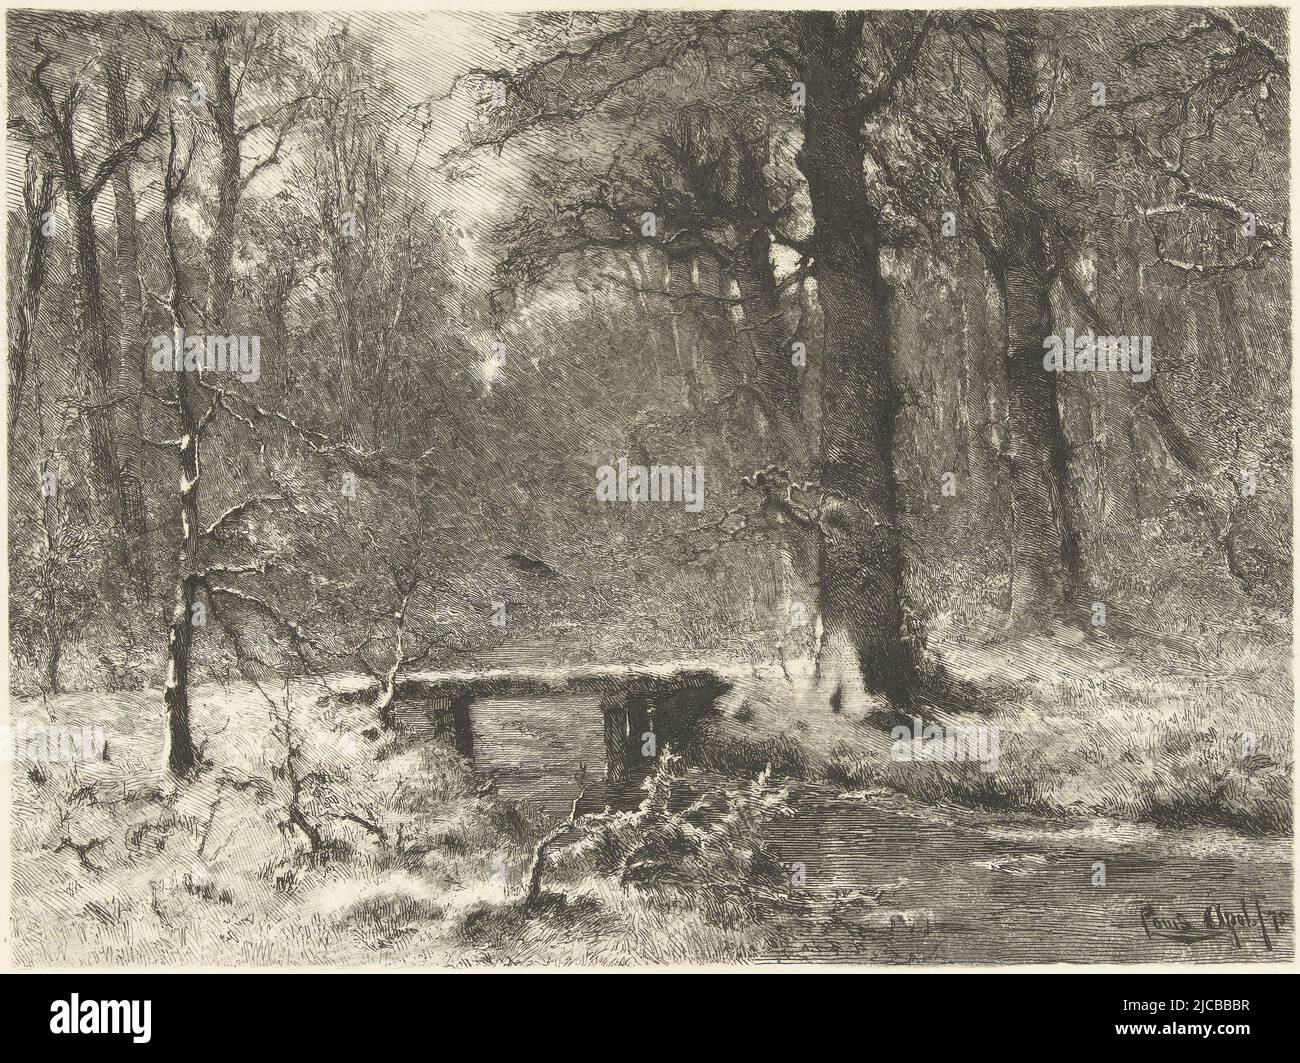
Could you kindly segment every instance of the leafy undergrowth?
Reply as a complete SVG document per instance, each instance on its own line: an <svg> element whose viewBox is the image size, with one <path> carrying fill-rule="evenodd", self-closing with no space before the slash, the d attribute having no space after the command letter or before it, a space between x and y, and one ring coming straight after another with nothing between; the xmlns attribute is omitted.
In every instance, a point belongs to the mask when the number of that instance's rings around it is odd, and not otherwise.
<svg viewBox="0 0 1300 1063"><path fill-rule="evenodd" d="M1174 827L1216 825L1255 835L1289 833L1293 824L1291 739L1293 723L1290 647L1239 636L1226 638L1210 652L1148 637L1096 635L1061 628L1050 633L998 638L946 658L954 673L1001 694L991 707L936 716L945 727L978 725L998 730L999 756L995 772L977 763L907 762L890 759L887 747L864 751L842 747L830 761L829 778L853 789L887 786L928 802L949 802L981 808L1022 810L1055 816L1101 815Z"/></svg>
<svg viewBox="0 0 1300 1063"><path fill-rule="evenodd" d="M896 760L890 730L901 724L915 731L912 719L859 692L833 709L808 660L765 669L757 676L739 675L715 717L704 721L694 760L722 773L753 772L768 764L786 778L825 781L854 791L886 787L927 802L1059 817L1103 816L1173 827L1218 826L1253 835L1286 834L1292 830L1293 699L1288 631L1275 622L1234 618L1239 627L1195 625L1176 631L1165 616L1161 633L1115 619L1103 630L1059 625L1048 630L1009 632L1003 612L990 606L979 623L937 624L930 646L960 694L917 709L923 725L990 728L999 737L996 771L977 762Z"/></svg>
<svg viewBox="0 0 1300 1063"><path fill-rule="evenodd" d="M302 684L288 701L245 684L196 690L194 722L204 761L196 776L177 787L161 771L161 707L158 692L77 693L18 705L18 717L106 731L105 760L79 764L18 762L13 765L13 918L15 961L27 966L151 965L537 964L614 965L735 963L789 954L800 902L763 846L764 826L789 812L788 794L772 777L826 778L853 790L889 787L924 801L1062 817L1109 816L1173 827L1215 825L1251 835L1285 834L1292 829L1290 649L1282 635L1246 626L1150 636L1120 626L1088 634L1070 629L1015 635L969 625L937 630L932 644L953 675L993 695L971 709L926 716L948 726L978 724L998 729L997 771L974 764L896 761L870 702L836 714L797 662L741 681L696 737L693 769L665 757L636 810L589 814L546 853L540 897L525 902L537 841L554 827L503 798L455 752L378 731L370 708Z"/></svg>
<svg viewBox="0 0 1300 1063"><path fill-rule="evenodd" d="M1257 835L1290 833L1293 822L1292 776L1293 697L1289 578L1273 593L1245 594L1231 577L1223 557L1177 512L1143 521L1139 534L1089 536L1085 569L1095 597L1105 601L1104 625L1085 603L1073 625L1011 633L1005 624L1009 590L1006 555L968 556L960 536L927 541L926 563L910 567L911 596L924 616L930 646L952 675L993 697L992 702L937 719L942 724L998 727L1001 747L997 772L983 772L976 764L894 763L879 746L865 752L844 747L832 760L831 777L853 788L884 784L924 800L996 809L1019 809L1057 816L1101 815L1174 827L1212 825Z"/></svg>
<svg viewBox="0 0 1300 1063"><path fill-rule="evenodd" d="M378 732L367 707L318 698L305 688L286 703L248 688L209 691L195 709L196 731L204 740L204 764L194 779L175 787L152 768L159 754L157 709L144 694L52 699L48 715L59 724L104 726L109 735L107 760L80 764L19 762L14 766L14 960L26 966L154 965L577 964L734 963L772 952L772 933L764 918L779 902L778 873L758 839L765 821L788 812L784 793L762 778L686 800L676 793L692 776L668 757L636 811L584 816L585 830L550 850L539 900L525 904L534 845L551 824L533 822L449 749Z"/></svg>

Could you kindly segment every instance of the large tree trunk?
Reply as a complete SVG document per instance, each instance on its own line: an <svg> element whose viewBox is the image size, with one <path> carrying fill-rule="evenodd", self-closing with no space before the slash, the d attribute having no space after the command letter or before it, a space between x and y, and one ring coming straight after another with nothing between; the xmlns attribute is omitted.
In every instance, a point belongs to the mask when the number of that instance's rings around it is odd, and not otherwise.
<svg viewBox="0 0 1300 1063"><path fill-rule="evenodd" d="M682 381L682 406L687 411L699 410L702 405L698 369L694 361L696 322L692 297L694 293L693 262L690 255L670 251L666 254L665 287L669 300L671 336L676 366ZM693 445L698 446L698 433L693 425L691 430Z"/></svg>
<svg viewBox="0 0 1300 1063"><path fill-rule="evenodd" d="M743 308L743 327L751 347L756 371L755 376L762 395L761 410L766 421L766 434L780 460L792 464L792 472L802 469L809 460L811 450L801 408L799 369L794 363L771 258L771 239L766 229L758 228L748 236L735 262L734 274Z"/></svg>
<svg viewBox="0 0 1300 1063"><path fill-rule="evenodd" d="M759 225L748 235L735 258L734 275L741 304L741 326L748 338L754 361L754 378L762 395L759 405L764 420L763 449L770 461L787 469L796 480L806 478L812 457L812 446L802 407L801 375L807 368L795 364L772 259L772 240L766 228ZM786 521L776 581L781 588L781 608L792 617L799 585L814 587L818 577L818 542L815 530ZM741 181L744 208L757 212L766 202L766 194L757 185L757 177ZM754 167L760 167L762 160L749 158Z"/></svg>
<svg viewBox="0 0 1300 1063"><path fill-rule="evenodd" d="M199 582L198 559L202 530L199 520L200 461L198 424L192 410L192 398L184 369L176 372L178 397L180 401L186 441L181 453L182 477L181 491L182 537L178 552L173 611L168 638L167 674L164 689L164 701L167 712L165 758L168 770L178 778L195 768L196 758L191 736L188 691L190 661L194 631L194 610Z"/></svg>
<svg viewBox="0 0 1300 1063"><path fill-rule="evenodd" d="M795 365L772 257L773 246L768 224L770 192L763 170L767 151L759 155L749 141L740 145L742 153L738 192L741 209L751 221L733 268L743 305L744 324L752 346L758 384L765 398L763 411L768 423L768 432L777 446L783 460L802 470L809 462L811 447L802 410L801 380L806 367Z"/></svg>
<svg viewBox="0 0 1300 1063"><path fill-rule="evenodd" d="M210 109L219 151L216 179L217 210L212 230L206 246L208 284L206 305L208 330L215 334L225 334L233 293L233 258L235 246L236 226L241 190L241 139L237 126L236 103L227 48L228 27L219 21L213 29L210 68L213 81Z"/></svg>
<svg viewBox="0 0 1300 1063"><path fill-rule="evenodd" d="M1096 232L1095 269L1091 284L1083 286L1096 304L1114 310L1114 322L1126 333L1154 335L1147 313L1140 256L1136 249L1142 245L1141 224L1135 201L1120 188L1102 192L1103 215L1107 223ZM1134 536L1143 518L1144 458L1137 403L1142 393L1127 374L1106 374L1100 386L1105 398L1105 448L1099 459L1099 476L1110 485L1106 493L1108 503L1101 514L1111 538ZM1107 169L1119 164L1119 143L1109 137L1097 136L1090 145L1099 166Z"/></svg>
<svg viewBox="0 0 1300 1063"><path fill-rule="evenodd" d="M908 700L915 667L913 648L904 635L902 555L893 454L897 400L886 316L886 290L880 270L878 224L866 198L861 122L854 105L860 98L860 26L850 14L843 27L834 13L811 12L799 15L807 90L804 139L797 161L807 181L815 226L816 278L825 324L820 480L825 498L819 568L823 632L818 661L819 674L832 690L833 703L854 670L866 686L898 703Z"/></svg>
<svg viewBox="0 0 1300 1063"><path fill-rule="evenodd" d="M176 777L183 777L195 768L196 758L191 736L188 692L189 670L193 638L192 609L196 599L194 580L189 572L183 571L176 576L175 603L169 632L167 673L164 690L164 701L167 713L164 759L168 770Z"/></svg>
<svg viewBox="0 0 1300 1063"><path fill-rule="evenodd" d="M1012 210L1004 217L1007 245L997 279L1006 310L1005 316L1013 529L1011 611L1014 622L1041 620L1059 612L1067 599L1075 595L1080 573L1080 533L1075 524L1070 490L1068 452L1058 401L1056 374L1043 369L1044 339L1054 331L1049 272L1042 231L1030 210ZM1026 32L1012 32L1008 42L1008 94L1012 129L1031 129L1039 94L1035 37L1029 24ZM1032 187L1035 146L1026 145L1023 178ZM1031 15L1020 23L1033 24Z"/></svg>
<svg viewBox="0 0 1300 1063"><path fill-rule="evenodd" d="M57 103L52 92L40 76L51 57L47 54L34 70L30 86L40 107L62 184L71 230L70 270L74 295L74 326L77 338L76 381L81 407L79 415L86 432L89 454L88 480L98 509L109 517L121 534L121 557L128 571L133 570L126 501L114 434L112 393L115 377L102 292L102 274L98 255L95 202L113 168L127 165L126 151L109 153L87 179L75 144L74 129L78 122L76 110L80 90L74 85L62 104ZM152 120L130 144L118 143L118 150L141 144L152 134Z"/></svg>
<svg viewBox="0 0 1300 1063"><path fill-rule="evenodd" d="M8 427L11 447L15 428L22 405L26 374L45 275L48 243L45 227L45 216L51 211L54 199L54 182L52 173L40 171L35 155L30 154L27 161L24 189L24 212L27 234L22 270L22 288L14 309L13 322L13 344L10 355Z"/></svg>
<svg viewBox="0 0 1300 1063"><path fill-rule="evenodd" d="M960 360L958 384L959 396L958 424L966 482L961 489L969 505L978 507L975 515L980 524L990 529L997 527L997 451L992 441L994 404L990 378L989 355L997 345L987 343L988 333L984 325L988 308L988 275L981 264L963 254L954 295L959 323L958 352Z"/></svg>
<svg viewBox="0 0 1300 1063"><path fill-rule="evenodd" d="M73 229L72 238L73 249L72 268L75 292L75 312L81 346L77 367L78 383L89 441L91 486L100 505L122 527L122 495L120 471L117 462L109 394L112 368L101 285L102 280L96 243L97 237L93 203L84 196L68 191L66 198Z"/></svg>
<svg viewBox="0 0 1300 1063"><path fill-rule="evenodd" d="M396 625L392 664L385 673L381 685L380 693L375 703L375 707L382 727L386 730L391 730L396 726L395 711L395 704L398 688L399 678L404 668L411 662L407 660L405 648L406 620L411 598L415 589L404 590L399 586L398 593L402 595L396 614Z"/></svg>
<svg viewBox="0 0 1300 1063"><path fill-rule="evenodd" d="M1008 266L997 279L1007 305L1006 337L1013 536L1011 583L1011 613L1014 621L1042 619L1058 614L1067 597L1073 594L1078 581L1079 545L1078 534L1070 525L1068 456L1058 402L1056 376L1043 369L1043 338L1051 333L1053 318L1043 264L1030 261Z"/></svg>
<svg viewBox="0 0 1300 1063"><path fill-rule="evenodd" d="M164 699L167 717L164 745L164 762L172 775L179 778L191 772L198 762L191 735L188 690L190 660L194 634L194 606L202 579L200 555L203 532L200 522L199 491L201 480L201 428L187 371L182 367L175 371L176 397L183 436L180 451L181 476L180 481L181 537L178 550L173 612L169 631ZM179 197L183 174L178 177L176 160L177 144L173 127L163 194L163 232L171 283L168 300L175 344L179 350L185 336L182 284L173 224L175 200Z"/></svg>
<svg viewBox="0 0 1300 1063"><path fill-rule="evenodd" d="M139 264L135 198L129 160L118 167L113 178L116 232L116 263L121 319L114 392L114 429L122 486L123 522L131 570L137 580L142 599L147 602L152 593L141 458L141 401L146 347L141 275ZM121 58L108 57L105 67L107 128L114 143L121 144L127 137L126 68Z"/></svg>

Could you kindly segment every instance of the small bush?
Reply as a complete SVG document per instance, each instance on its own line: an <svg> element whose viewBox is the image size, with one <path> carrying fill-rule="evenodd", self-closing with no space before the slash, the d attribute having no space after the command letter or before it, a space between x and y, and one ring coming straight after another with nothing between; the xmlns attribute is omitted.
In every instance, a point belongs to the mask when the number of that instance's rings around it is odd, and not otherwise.
<svg viewBox="0 0 1300 1063"><path fill-rule="evenodd" d="M689 900L702 906L708 919L728 925L744 921L755 907L783 899L784 872L765 847L761 836L766 825L776 817L792 815L788 790L770 784L771 770L764 770L749 782L719 784L682 770L680 759L666 750L654 772L644 783L646 796L635 811L594 813L579 820L583 837L560 852L557 864L570 873L581 872L614 879L622 888L671 905ZM709 788L697 796L687 796L702 783Z"/></svg>

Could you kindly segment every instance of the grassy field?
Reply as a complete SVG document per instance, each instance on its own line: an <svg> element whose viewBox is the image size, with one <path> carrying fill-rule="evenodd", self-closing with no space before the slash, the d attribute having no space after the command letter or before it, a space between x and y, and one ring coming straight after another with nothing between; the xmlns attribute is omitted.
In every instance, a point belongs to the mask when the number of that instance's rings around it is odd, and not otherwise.
<svg viewBox="0 0 1300 1063"><path fill-rule="evenodd" d="M745 669L700 736L697 764L711 773L713 796L703 802L669 801L681 764L663 772L640 810L590 818L579 844L558 843L545 864L545 888L535 904L524 903L536 843L555 823L507 799L451 750L377 731L371 709L303 682L285 691L210 684L195 690L194 725L205 763L196 777L178 786L159 770L162 723L160 692L79 693L15 702L15 717L69 728L100 727L106 736L105 758L87 763L15 763L13 824L15 961L24 965L584 964L733 963L780 952L792 923L762 836L771 818L792 814L780 779L821 780L852 791L895 790L929 804L1027 812L1065 821L1110 817L1171 827L1214 826L1249 835L1286 835L1292 827L1290 654L1257 640L1228 635L1207 655L1203 640L1184 642L1065 631L1010 638L967 630L934 644L951 672L985 692L977 706L934 713L945 725L980 723L1001 733L998 771L972 764L908 763L890 758L890 736L869 718L882 707L862 698L831 714L807 667ZM775 781L752 781L769 764Z"/></svg>
<svg viewBox="0 0 1300 1063"><path fill-rule="evenodd" d="M980 764L903 761L892 758L887 707L866 697L848 698L841 714L829 714L808 670L791 669L791 680L772 669L733 692L715 729L712 760L721 769L752 769L770 761L794 776L828 780L847 789L889 788L928 802L949 802L974 808L1023 810L1052 817L1104 816L1168 826L1218 825L1254 835L1288 834L1292 827L1292 687L1290 646L1228 636L1208 655L1198 644L1063 628L1049 633L1008 636L1003 632L962 633L960 638L932 643L952 678L980 694L972 702L922 709L923 720L952 728L978 726L995 730L1000 738L997 771L985 771Z"/></svg>
<svg viewBox="0 0 1300 1063"><path fill-rule="evenodd" d="M443 964L735 962L756 954L768 935L758 927L759 898L745 895L763 877L748 841L767 811L750 818L748 786L717 809L700 809L688 825L659 805L592 824L597 850L565 849L548 867L539 903L523 905L536 840L547 828L502 799L453 752L376 733L368 706L337 704L304 685L291 694L288 732L282 691L269 698L243 685L198 691L194 725L206 759L198 778L176 787L157 771L161 722L157 692L70 695L19 705L19 715L37 723L45 713L60 725L104 727L108 735L106 761L75 764L15 764L13 831L15 961L22 965L187 964L242 965ZM676 842L692 831L699 851L689 852ZM779 801L780 790L763 786L758 798Z"/></svg>

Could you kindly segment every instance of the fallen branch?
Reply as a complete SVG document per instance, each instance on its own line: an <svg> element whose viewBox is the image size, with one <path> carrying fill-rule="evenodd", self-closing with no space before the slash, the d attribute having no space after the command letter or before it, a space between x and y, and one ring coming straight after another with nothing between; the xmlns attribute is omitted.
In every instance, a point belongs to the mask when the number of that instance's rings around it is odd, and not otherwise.
<svg viewBox="0 0 1300 1063"><path fill-rule="evenodd" d="M526 911L535 907L540 898L546 858L551 846L562 837L579 828L580 824L585 817L579 818L577 812L580 802L587 792L585 764L580 764L574 779L579 783L580 789L573 801L568 819L555 826L542 837L534 848L528 891L521 905Z"/></svg>
<svg viewBox="0 0 1300 1063"><path fill-rule="evenodd" d="M383 845L388 845L388 834L380 825L351 812L344 812L340 813L327 813L334 818L352 822L360 826L373 836L377 837Z"/></svg>
<svg viewBox="0 0 1300 1063"><path fill-rule="evenodd" d="M89 858L95 849L106 844L106 839L98 838L92 839L86 843L78 844L65 836L54 850L55 853L68 849L74 851L80 864L88 871L98 874L102 873L104 869L93 863Z"/></svg>

